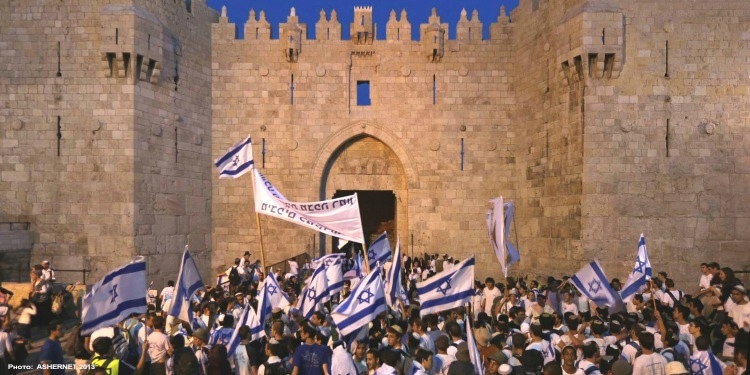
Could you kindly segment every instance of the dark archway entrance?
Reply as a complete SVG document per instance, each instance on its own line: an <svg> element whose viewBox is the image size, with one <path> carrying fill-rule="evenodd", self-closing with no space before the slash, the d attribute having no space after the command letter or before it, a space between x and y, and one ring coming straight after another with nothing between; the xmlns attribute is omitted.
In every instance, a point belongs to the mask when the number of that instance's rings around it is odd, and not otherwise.
<svg viewBox="0 0 750 375"><path fill-rule="evenodd" d="M357 193L366 245L369 249L369 244L377 238L383 231L387 231L389 240L396 238L396 196L394 192L390 190L336 190L332 198L337 198ZM333 245L332 249L337 249L337 238L333 238Z"/></svg>

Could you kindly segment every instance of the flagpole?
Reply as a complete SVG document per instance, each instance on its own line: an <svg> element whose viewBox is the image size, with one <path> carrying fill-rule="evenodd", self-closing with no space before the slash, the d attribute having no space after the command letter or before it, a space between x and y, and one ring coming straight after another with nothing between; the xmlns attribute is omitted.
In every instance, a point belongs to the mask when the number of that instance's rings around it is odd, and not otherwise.
<svg viewBox="0 0 750 375"><path fill-rule="evenodd" d="M260 251L261 264L263 272L266 270L265 265L265 260L263 242L261 226L260 218L259 214L256 209L255 212L256 222L259 241ZM251 183L253 191L253 196L254 200L256 199L255 188L255 175L254 174L252 179L251 178ZM253 164L253 175L255 172L255 167Z"/></svg>

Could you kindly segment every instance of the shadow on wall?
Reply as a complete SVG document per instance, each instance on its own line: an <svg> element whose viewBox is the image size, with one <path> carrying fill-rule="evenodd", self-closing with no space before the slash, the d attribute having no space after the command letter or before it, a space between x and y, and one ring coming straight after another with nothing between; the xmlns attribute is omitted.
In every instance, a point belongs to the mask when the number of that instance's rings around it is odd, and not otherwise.
<svg viewBox="0 0 750 375"><path fill-rule="evenodd" d="M30 229L31 225L27 222L0 222L0 280L4 281L21 282L29 282L29 275L31 252L34 242L34 237L33 233Z"/></svg>

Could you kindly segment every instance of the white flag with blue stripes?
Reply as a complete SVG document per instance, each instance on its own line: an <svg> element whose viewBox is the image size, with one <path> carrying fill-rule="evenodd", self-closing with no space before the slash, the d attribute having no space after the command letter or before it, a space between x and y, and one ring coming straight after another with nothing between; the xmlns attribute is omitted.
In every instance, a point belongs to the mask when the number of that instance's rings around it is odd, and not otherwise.
<svg viewBox="0 0 750 375"><path fill-rule="evenodd" d="M397 241L396 249L392 264L387 273L385 279L385 286L386 292L385 296L387 304L392 309L399 311L398 300L401 299L404 292L401 281L403 272L402 270L401 257L400 242Z"/></svg>
<svg viewBox="0 0 750 375"><path fill-rule="evenodd" d="M471 329L470 321L466 315L464 315L464 320L466 328L467 346L468 344L470 359L472 364L474 368L474 374L485 374L484 364L481 356L478 349L472 328Z"/></svg>
<svg viewBox="0 0 750 375"><path fill-rule="evenodd" d="M190 302L192 295L204 287L197 265L186 247L183 253L180 269L176 283L171 305L167 313L171 316L175 317L187 322L193 322L193 314Z"/></svg>
<svg viewBox="0 0 750 375"><path fill-rule="evenodd" d="M620 293L623 301L628 302L633 298L640 288L644 286L648 280L652 277L652 268L648 256L644 234L641 234L639 241L637 255L635 265Z"/></svg>
<svg viewBox="0 0 750 375"><path fill-rule="evenodd" d="M708 351L698 351L689 358L689 371L694 375L722 375L725 365L714 355Z"/></svg>
<svg viewBox="0 0 750 375"><path fill-rule="evenodd" d="M147 308L146 293L147 289L146 274L146 264L142 258L134 262L114 270L106 275L103 279L93 286L90 292L83 298L82 323L81 330L82 334L87 335L99 328L111 326L125 319L132 313L145 313Z"/></svg>
<svg viewBox="0 0 750 375"><path fill-rule="evenodd" d="M386 310L384 290L380 275L380 269L375 269L360 282L352 291L349 297L342 302L330 315L342 336L348 335L377 318L377 315Z"/></svg>
<svg viewBox="0 0 750 375"><path fill-rule="evenodd" d="M227 152L227 153L215 161L215 165L219 170L219 178L238 178L251 170L254 163L252 152L251 138L247 137L246 139L231 147Z"/></svg>
<svg viewBox="0 0 750 375"><path fill-rule="evenodd" d="M241 312L239 321L237 322L232 336L227 347L228 357L232 357L241 340L239 336L239 329L243 326L248 326L251 330L251 336L253 331L266 333L262 328L258 329L260 322L254 310L248 303ZM252 341L262 337L259 333L257 336L253 335L249 341Z"/></svg>
<svg viewBox="0 0 750 375"><path fill-rule="evenodd" d="M258 293L259 298L263 298L258 300L258 307L263 306L260 316L265 319L270 316L273 307L278 307L283 309L290 305L289 297L283 290L275 277L274 273L269 273L266 277ZM260 291L267 292L265 294Z"/></svg>
<svg viewBox="0 0 750 375"><path fill-rule="evenodd" d="M606 276L597 259L586 265L569 279L581 292L585 296L596 303L598 307L606 306L610 308L610 313L621 311L623 306L619 294L612 289Z"/></svg>
<svg viewBox="0 0 750 375"><path fill-rule="evenodd" d="M370 269L374 269L379 262L381 266L392 257L392 253L386 232L383 232L370 246L368 250L368 258Z"/></svg>
<svg viewBox="0 0 750 375"><path fill-rule="evenodd" d="M437 313L446 310L462 306L466 303L470 302L474 294L474 279L475 259L473 256L452 267L450 270L443 271L437 274L427 280L417 284L417 289L421 305L420 310L420 316L424 316L431 313Z"/></svg>
<svg viewBox="0 0 750 375"><path fill-rule="evenodd" d="M308 283L298 297L298 301L296 307L306 319L310 319L316 310L318 302L319 303L328 296L328 287L325 266L321 265L315 269Z"/></svg>

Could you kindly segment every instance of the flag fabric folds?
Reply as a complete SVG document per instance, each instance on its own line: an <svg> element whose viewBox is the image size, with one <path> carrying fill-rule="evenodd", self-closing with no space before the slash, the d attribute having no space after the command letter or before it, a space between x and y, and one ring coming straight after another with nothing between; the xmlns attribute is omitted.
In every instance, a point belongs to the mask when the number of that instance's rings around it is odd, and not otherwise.
<svg viewBox="0 0 750 375"><path fill-rule="evenodd" d="M499 197L491 200L493 207L487 210L486 222L491 245L500 263L502 273L506 278L508 274L508 261L507 250L505 244L505 237L504 232L505 228L501 219L504 215L504 210L503 197Z"/></svg>
<svg viewBox="0 0 750 375"><path fill-rule="evenodd" d="M511 242L509 238L510 234L510 227L514 220L515 206L513 200L504 204L504 215L505 225L504 229L505 243L507 249L507 253L509 257L508 266L520 262L520 255L515 245Z"/></svg>
<svg viewBox="0 0 750 375"><path fill-rule="evenodd" d="M239 328L243 326L250 326L252 336L250 341L263 337L258 333L263 332L264 335L265 333L264 329L258 329L259 321L254 309L248 304L242 311L238 322L236 322L234 331L231 337L227 348L228 356L231 358L239 344L241 340L239 336ZM252 332L258 332L257 335Z"/></svg>
<svg viewBox="0 0 750 375"><path fill-rule="evenodd" d="M305 318L310 319L318 303L322 302L324 298L328 296L328 287L325 266L321 265L315 269L309 283L305 287L298 297L298 301L296 307Z"/></svg>
<svg viewBox="0 0 750 375"><path fill-rule="evenodd" d="M318 231L324 234L359 243L364 243L364 238L357 195L346 196L324 201L304 203L298 202L290 202L272 185L270 181L253 167L255 212L277 218Z"/></svg>
<svg viewBox="0 0 750 375"><path fill-rule="evenodd" d="M343 262L345 258L345 253L331 253L311 261L314 268L324 267L327 281L327 297L318 302L326 302L332 296L343 289L344 282L343 269Z"/></svg>
<svg viewBox="0 0 750 375"><path fill-rule="evenodd" d="M258 307L263 306L263 309L259 315L264 318L269 317L274 306L283 309L290 305L289 296L284 292L274 274L275 273L269 273L266 277L261 288L263 290L258 292L259 297L263 298L263 300L258 299Z"/></svg>
<svg viewBox="0 0 750 375"><path fill-rule="evenodd" d="M180 269L176 283L171 305L167 313L171 316L176 317L184 321L193 322L193 313L190 303L190 299L193 294L204 287L198 268L187 247L183 253Z"/></svg>
<svg viewBox="0 0 750 375"><path fill-rule="evenodd" d="M472 364L474 368L474 374L484 374L485 372L483 361L478 349L470 323L468 316L464 315L464 320L466 328L467 346L468 344L470 359Z"/></svg>
<svg viewBox="0 0 750 375"><path fill-rule="evenodd" d="M386 310L384 290L380 275L380 269L375 269L362 280L352 291L349 297L342 302L330 315L342 336L348 335L377 318L377 315Z"/></svg>
<svg viewBox="0 0 750 375"><path fill-rule="evenodd" d="M146 274L146 263L142 259L116 269L109 273L105 277L92 287L92 289L83 299L82 321L81 332L87 336L97 329L113 325L125 319L132 313L144 313L147 307L146 294L147 289Z"/></svg>
<svg viewBox="0 0 750 375"><path fill-rule="evenodd" d="M617 312L622 310L622 302L619 295L611 287L598 260L594 260L586 265L570 278L570 281L588 298L593 301L599 306L606 306L610 308L610 313Z"/></svg>
<svg viewBox="0 0 750 375"><path fill-rule="evenodd" d="M397 242L396 249L393 259L394 260L385 277L385 289L386 291L385 296L387 305L393 310L400 311L397 303L399 299L401 299L404 292L401 281L403 272L402 270L401 257L400 242Z"/></svg>
<svg viewBox="0 0 750 375"><path fill-rule="evenodd" d="M381 266L392 257L392 253L386 232L383 232L370 246L368 250L367 249L368 262L370 269L374 269L379 262Z"/></svg>
<svg viewBox="0 0 750 375"><path fill-rule="evenodd" d="M246 139L234 145L221 157L214 162L219 171L219 178L238 178L251 170L254 163L252 152L251 138L247 137Z"/></svg>
<svg viewBox="0 0 750 375"><path fill-rule="evenodd" d="M474 279L475 259L473 256L456 265L449 270L444 271L437 274L427 280L417 284L417 289L421 305L420 312L420 316L424 316L430 313L434 313L461 306L470 301L474 294Z"/></svg>
<svg viewBox="0 0 750 375"><path fill-rule="evenodd" d="M648 256L644 234L641 234L639 241L637 255L635 265L620 293L623 301L628 302L632 299L641 287L645 285L648 280L652 277L652 268Z"/></svg>
<svg viewBox="0 0 750 375"><path fill-rule="evenodd" d="M502 196L491 200L493 207L488 209L486 218L489 236L491 245L501 265L501 269L505 277L507 277L509 266L520 261L520 255L518 251L509 239L510 231L510 227L513 221L515 207L513 201L505 203Z"/></svg>
<svg viewBox="0 0 750 375"><path fill-rule="evenodd" d="M723 374L723 369L724 367L717 357L708 351L698 351L691 356L689 360L689 370L692 375L719 375Z"/></svg>

